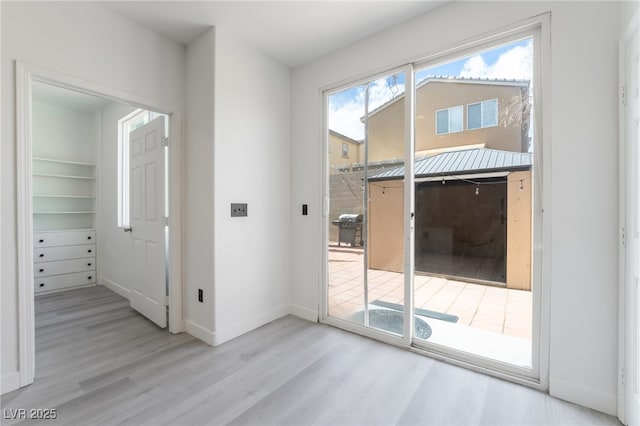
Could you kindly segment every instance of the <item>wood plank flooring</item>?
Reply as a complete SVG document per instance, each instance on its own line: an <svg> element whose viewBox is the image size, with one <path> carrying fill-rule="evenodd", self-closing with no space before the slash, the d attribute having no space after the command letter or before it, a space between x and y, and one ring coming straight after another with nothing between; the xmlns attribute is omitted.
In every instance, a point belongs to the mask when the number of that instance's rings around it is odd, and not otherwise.
<svg viewBox="0 0 640 426"><path fill-rule="evenodd" d="M17 421L2 419L3 424L125 425L403 425L431 424L514 425L614 425L619 423L612 417L552 398L543 393L460 368L323 325L310 323L291 316L280 319L213 349L186 334L171 335L131 310L127 300L101 286L42 296L36 297L36 379L34 384L1 397L2 410L22 408L57 408L57 419Z"/></svg>

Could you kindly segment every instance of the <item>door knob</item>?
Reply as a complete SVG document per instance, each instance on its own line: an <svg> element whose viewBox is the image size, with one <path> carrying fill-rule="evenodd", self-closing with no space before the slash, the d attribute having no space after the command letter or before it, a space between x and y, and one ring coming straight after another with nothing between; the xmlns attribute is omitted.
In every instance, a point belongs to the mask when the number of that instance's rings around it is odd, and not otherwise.
<svg viewBox="0 0 640 426"><path fill-rule="evenodd" d="M123 230L125 232L132 232L132 227L124 227Z"/></svg>

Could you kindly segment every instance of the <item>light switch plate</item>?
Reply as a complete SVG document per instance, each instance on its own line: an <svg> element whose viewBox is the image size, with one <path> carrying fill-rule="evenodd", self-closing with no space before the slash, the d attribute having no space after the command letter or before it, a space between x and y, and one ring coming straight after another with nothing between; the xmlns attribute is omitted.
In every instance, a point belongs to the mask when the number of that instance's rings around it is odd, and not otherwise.
<svg viewBox="0 0 640 426"><path fill-rule="evenodd" d="M231 217L244 217L248 216L247 203L231 203Z"/></svg>

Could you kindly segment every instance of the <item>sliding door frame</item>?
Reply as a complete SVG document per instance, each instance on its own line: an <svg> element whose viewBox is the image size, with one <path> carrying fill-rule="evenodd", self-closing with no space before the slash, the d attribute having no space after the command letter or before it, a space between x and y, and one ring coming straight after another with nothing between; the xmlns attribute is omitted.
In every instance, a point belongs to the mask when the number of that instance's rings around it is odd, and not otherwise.
<svg viewBox="0 0 640 426"><path fill-rule="evenodd" d="M551 254L549 244L551 233L550 220L542 220L551 213L550 138L550 102L543 102L550 99L550 13L545 13L492 32L459 43L454 46L406 63L399 67L392 68L330 87L321 89L324 168L323 217L323 266L320 286L320 321L324 323L470 369L542 390L548 390L549 377L550 289ZM520 367L424 341L414 339L413 321L414 311L414 220L415 202L414 198L415 94L414 70L442 63L506 43L529 37L533 38L534 59L533 64L533 93L534 107L531 117L535 138L533 174L532 279L532 368ZM404 191L404 286L405 302L403 332L402 337L329 316L328 311L328 252L329 206L328 99L330 95L348 88L374 81L379 77L405 71L405 148L404 152L405 168Z"/></svg>

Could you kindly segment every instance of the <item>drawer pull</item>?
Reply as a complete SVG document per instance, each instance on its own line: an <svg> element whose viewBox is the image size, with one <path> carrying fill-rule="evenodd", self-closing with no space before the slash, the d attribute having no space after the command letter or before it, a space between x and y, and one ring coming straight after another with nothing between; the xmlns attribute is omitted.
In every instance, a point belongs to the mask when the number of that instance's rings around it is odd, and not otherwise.
<svg viewBox="0 0 640 426"><path fill-rule="evenodd" d="M90 236L88 236L87 239L90 240L93 238Z"/></svg>
<svg viewBox="0 0 640 426"><path fill-rule="evenodd" d="M43 287L46 285L44 283L40 283L39 286L39 287Z"/></svg>
<svg viewBox="0 0 640 426"><path fill-rule="evenodd" d="M87 262L87 266L91 266L93 264L89 262L88 264Z"/></svg>
<svg viewBox="0 0 640 426"><path fill-rule="evenodd" d="M88 253L91 253L93 251L90 249L88 249Z"/></svg>
<svg viewBox="0 0 640 426"><path fill-rule="evenodd" d="M39 239L39 243L44 243L44 239Z"/></svg>
<svg viewBox="0 0 640 426"><path fill-rule="evenodd" d="M40 268L42 269L39 269L39 272L42 272L40 273L44 272L44 269Z"/></svg>
<svg viewBox="0 0 640 426"><path fill-rule="evenodd" d="M42 253L40 254L39 255L40 258L44 257L44 254Z"/></svg>
<svg viewBox="0 0 640 426"><path fill-rule="evenodd" d="M90 280L92 279L92 276L89 276L87 277L89 281Z"/></svg>

